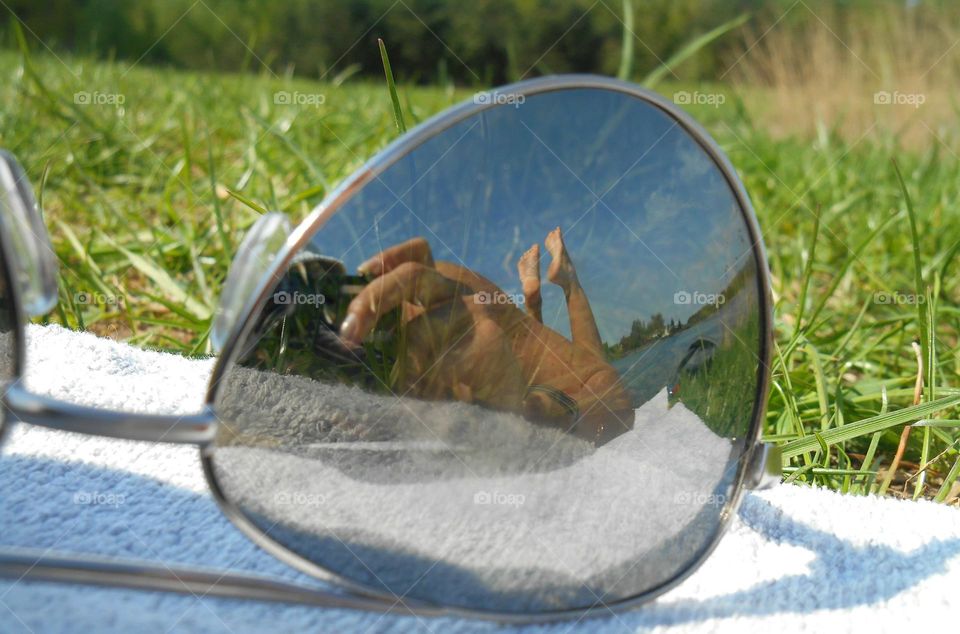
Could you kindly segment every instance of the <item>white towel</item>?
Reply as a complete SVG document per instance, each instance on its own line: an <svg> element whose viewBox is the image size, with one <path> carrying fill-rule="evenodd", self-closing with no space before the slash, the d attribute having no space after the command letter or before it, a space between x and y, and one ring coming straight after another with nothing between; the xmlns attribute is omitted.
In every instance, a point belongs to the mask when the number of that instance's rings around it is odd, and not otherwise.
<svg viewBox="0 0 960 634"><path fill-rule="evenodd" d="M537 628L558 631L655 631L900 632L955 625L960 583L960 513L934 503L845 496L828 491L787 485L759 494L748 493L731 528L707 562L685 582L649 605L625 614ZM206 489L195 448L94 438L19 425L13 429L0 460L0 544L151 559L172 563L202 565L265 574L300 583L315 583L254 546L220 514ZM490 623L455 619L425 619L232 600L42 583L0 581L0 632L60 632L201 631L205 632L396 631L470 631L495 628ZM187 413L200 407L211 362L146 351L57 327L30 327L28 342L28 388L84 404L163 413Z"/></svg>

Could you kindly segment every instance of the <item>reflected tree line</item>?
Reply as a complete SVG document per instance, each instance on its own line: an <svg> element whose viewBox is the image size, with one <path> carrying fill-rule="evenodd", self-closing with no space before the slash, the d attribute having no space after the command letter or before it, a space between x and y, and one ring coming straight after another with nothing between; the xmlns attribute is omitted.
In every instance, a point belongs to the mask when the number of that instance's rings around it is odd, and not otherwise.
<svg viewBox="0 0 960 634"><path fill-rule="evenodd" d="M633 321L629 332L612 345L605 342L603 344L607 358L612 360L621 358L656 341L676 334L706 320L717 313L725 303L735 297L744 287L746 283L755 281L753 267L745 266L737 273L727 286L713 295L720 300L705 304L684 322L673 318L667 320L661 312L655 313L647 319L639 318Z"/></svg>
<svg viewBox="0 0 960 634"><path fill-rule="evenodd" d="M683 330L686 326L682 323L671 318L668 323L661 313L655 313L647 320L640 318L633 321L631 325L630 332L613 345L604 344L608 358L615 359L622 357L659 339L670 336Z"/></svg>

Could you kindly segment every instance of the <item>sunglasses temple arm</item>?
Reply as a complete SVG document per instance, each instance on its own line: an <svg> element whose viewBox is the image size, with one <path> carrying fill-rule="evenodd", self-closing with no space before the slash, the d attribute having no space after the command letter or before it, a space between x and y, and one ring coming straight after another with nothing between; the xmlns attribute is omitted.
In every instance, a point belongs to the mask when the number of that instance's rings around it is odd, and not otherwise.
<svg viewBox="0 0 960 634"><path fill-rule="evenodd" d="M72 432L131 440L188 444L205 446L214 440L218 420L209 405L200 413L184 415L155 415L113 411L67 403L29 392L17 382L8 387L3 397L3 404L10 419L17 421ZM782 480L782 461L780 448L774 444L761 442L756 445L751 453L744 483L745 488L755 490L769 489Z"/></svg>
<svg viewBox="0 0 960 634"><path fill-rule="evenodd" d="M153 562L103 558L85 555L52 554L48 551L41 551L0 548L0 578L12 579L16 583L24 581L93 585L151 591L172 592L202 598L206 596L297 604L336 609L347 609L386 613L410 614L414 604L405 600L388 601L356 594L337 593L254 575L240 574L228 571L170 566ZM423 613L425 606L416 603L417 614Z"/></svg>
<svg viewBox="0 0 960 634"><path fill-rule="evenodd" d="M55 429L85 434L132 440L199 445L206 445L212 441L216 432L217 418L209 407L199 413L183 415L158 415L113 411L67 403L29 392L19 383L14 383L7 388L2 398L8 420L23 422Z"/></svg>
<svg viewBox="0 0 960 634"><path fill-rule="evenodd" d="M205 446L214 440L218 420L209 405L201 413L184 415L155 415L113 411L62 402L29 392L17 382L8 387L3 397L3 404L9 417L16 421L72 432L132 440L189 444ZM759 490L767 489L779 483L782 477L782 460L780 448L773 443L761 443L756 444L750 455L744 485L746 489Z"/></svg>

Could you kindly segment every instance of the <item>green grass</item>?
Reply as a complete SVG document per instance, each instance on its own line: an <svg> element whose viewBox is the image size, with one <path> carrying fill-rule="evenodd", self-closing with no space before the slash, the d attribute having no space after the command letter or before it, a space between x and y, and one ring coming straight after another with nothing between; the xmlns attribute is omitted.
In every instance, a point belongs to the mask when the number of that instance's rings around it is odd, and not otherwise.
<svg viewBox="0 0 960 634"><path fill-rule="evenodd" d="M261 208L283 210L297 222L333 186L396 136L398 125L411 125L467 97L472 91L399 86L396 103L383 83L316 83L267 75L204 75L64 58L33 52L27 70L19 53L0 51L0 131L3 146L18 154L37 187L47 169L42 195L54 244L61 259L61 305L47 319L147 346L194 355L207 354L210 317L236 245ZM893 134L876 133L854 145L825 127L812 139L775 139L752 123L746 107L727 86L724 105L689 108L725 149L746 183L764 230L776 301L777 352L764 435L787 448L790 479L859 494L877 491L895 453L904 423L941 418L945 423L915 428L887 494L930 497L956 504L959 428L955 423L960 381L957 269L953 263L960 241L960 158L939 144L912 154L898 150ZM912 341L921 342L927 383L920 406L910 410L917 367ZM123 94L123 106L76 104L75 93ZM877 293L923 296L924 305L877 302ZM323 97L322 106L274 103L279 90L303 101ZM659 85L669 97L679 86ZM902 188L892 158L904 176Z"/></svg>
<svg viewBox="0 0 960 634"><path fill-rule="evenodd" d="M383 84L322 85L273 77L208 75L136 68L127 73L122 66L71 60L65 65L51 56L37 54L29 59L35 72L24 72L20 54L1 52L0 71L8 79L0 90L3 106L0 122L3 146L18 154L36 185L46 164L50 172L43 191L47 222L62 262L61 309L52 317L73 327L121 337L139 345L172 349L191 354L205 354L211 314L234 249L259 213L252 207L285 211L296 222L321 200L325 192L398 134ZM467 95L439 89L411 92L403 110L412 124L462 99ZM123 106L75 104L74 94L123 95ZM303 101L323 99L320 105L275 104L278 92ZM106 302L78 304L75 297L85 295Z"/></svg>

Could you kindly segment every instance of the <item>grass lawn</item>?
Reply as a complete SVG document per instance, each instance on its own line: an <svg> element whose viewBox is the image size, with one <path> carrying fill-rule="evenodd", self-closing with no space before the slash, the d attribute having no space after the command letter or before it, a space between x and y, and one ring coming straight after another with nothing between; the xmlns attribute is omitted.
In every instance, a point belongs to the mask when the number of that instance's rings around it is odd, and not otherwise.
<svg viewBox="0 0 960 634"><path fill-rule="evenodd" d="M334 185L397 135L391 102L384 83L317 83L274 76L193 74L33 53L26 67L20 54L0 51L0 143L20 158L39 191L61 266L60 306L48 319L140 345L195 355L207 354L211 313L236 246L258 213L230 192L261 208L284 210L297 222ZM750 102L762 101L762 94L738 95L725 86L726 102L689 108L725 149L747 185L764 231L776 298L777 353L765 432L769 438L788 445L790 478L851 492L933 497L957 505L960 431L952 405L960 401L957 268L951 264L960 245L960 158L940 143L901 153L895 136L876 129L861 139L847 140L823 126L810 138L775 138L752 122ZM470 96L469 89L399 87L400 101L409 125ZM940 416L938 426L914 427L897 469L890 471L905 423ZM911 410L918 365L912 341L919 341L927 379L921 405ZM915 213L915 241L893 158L902 172ZM286 91L299 106L274 103L277 91ZM681 86L660 85L659 90L669 96Z"/></svg>

